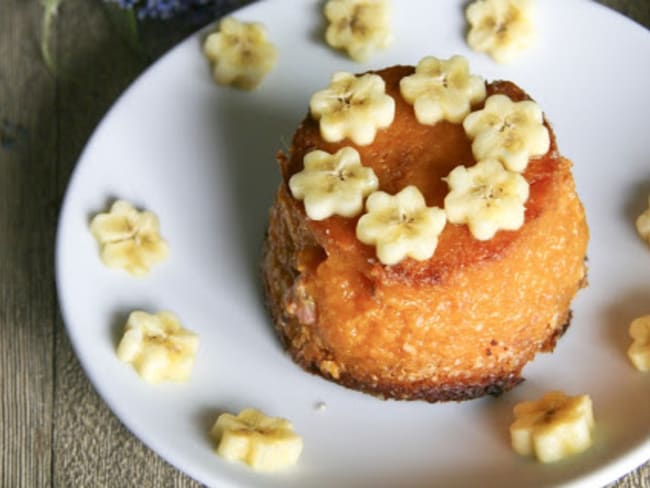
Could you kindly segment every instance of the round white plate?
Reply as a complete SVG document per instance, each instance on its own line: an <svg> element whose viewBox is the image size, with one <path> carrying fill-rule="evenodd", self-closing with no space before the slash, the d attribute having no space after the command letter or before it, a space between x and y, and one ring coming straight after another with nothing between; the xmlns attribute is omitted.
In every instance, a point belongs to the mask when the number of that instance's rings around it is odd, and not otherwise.
<svg viewBox="0 0 650 488"><path fill-rule="evenodd" d="M650 375L637 372L626 358L628 324L635 316L650 312L650 250L634 232L634 219L645 207L650 188L650 145L647 137L650 108L650 32L623 17L587 0L545 0L538 3L539 44L517 62L504 66L468 49L464 41L463 0L393 2L394 45L364 65L354 64L322 43L321 1L268 0L237 11L237 19L264 22L279 51L279 62L258 91L246 93L213 85L201 48L202 33L189 38L156 63L121 97L95 132L77 166L66 195L58 231L56 255L58 293L67 330L85 371L107 404L135 435L175 466L209 486L356 486L531 486L566 484L592 487L615 479L650 457ZM385 401L344 388L302 371L283 351L275 337L262 301L258 268L267 215L279 178L273 155L286 147L295 128L306 113L310 94L327 85L334 70L361 71L398 63L413 64L426 54L447 57L457 53L468 57L473 71L492 79L511 79L523 86L542 106L554 125L562 152L574 161L578 189L586 208L592 235L589 251L590 284L575 300L573 324L552 355L541 355L523 371L528 381L503 397L449 404ZM551 388L592 395L597 421L595 445L586 453L552 466L514 455L509 446L508 428L514 403L538 397ZM148 386L129 366L116 360L115 347L128 313L134 309L175 311L185 326L200 333L201 343L191 381L185 385ZM305 449L297 467L274 475L263 475L216 457L207 432L218 414L251 406L291 420L304 439ZM89 219L117 197L158 213L172 255L143 280L101 266L96 245L88 230ZM327 409L314 408L321 401Z"/></svg>

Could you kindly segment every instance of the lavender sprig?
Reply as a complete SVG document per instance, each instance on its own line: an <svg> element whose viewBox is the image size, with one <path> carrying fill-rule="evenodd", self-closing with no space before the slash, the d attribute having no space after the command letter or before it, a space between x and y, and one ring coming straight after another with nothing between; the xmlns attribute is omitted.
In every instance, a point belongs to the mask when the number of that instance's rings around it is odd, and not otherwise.
<svg viewBox="0 0 650 488"><path fill-rule="evenodd" d="M108 2L115 4L124 9L131 9L136 13L138 20L149 19L167 19L180 14L190 16L194 22L199 23L204 19L207 21L212 20L220 14L231 10L247 2L240 0L104 0Z"/></svg>

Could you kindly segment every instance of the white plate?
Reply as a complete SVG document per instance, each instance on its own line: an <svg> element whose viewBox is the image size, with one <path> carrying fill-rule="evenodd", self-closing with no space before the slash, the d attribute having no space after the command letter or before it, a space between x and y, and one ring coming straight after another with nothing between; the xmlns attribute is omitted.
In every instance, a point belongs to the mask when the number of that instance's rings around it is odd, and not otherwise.
<svg viewBox="0 0 650 488"><path fill-rule="evenodd" d="M244 93L214 86L201 51L201 34L190 37L155 64L122 96L98 128L81 157L66 194L57 239L57 283L62 311L73 345L88 376L109 406L134 434L175 466L210 486L470 486L528 486L565 484L595 486L612 480L650 458L650 377L633 370L626 357L628 323L636 316L650 311L650 251L634 232L633 220L644 208L650 189L650 146L647 139L650 108L650 32L621 16L587 0L547 0L538 3L539 45L514 64L503 66L469 50L463 40L464 23L461 0L394 2L395 44L362 67L331 51L321 41L320 1L268 0L235 13L240 20L264 22L280 54L279 63L256 93ZM589 251L590 286L575 300L573 324L552 355L541 355L523 371L528 381L505 396L455 404L384 401L339 386L303 372L282 352L262 303L258 274L261 241L278 176L273 154L285 146L305 112L311 93L326 85L333 70L358 71L397 63L412 64L428 53L446 58L456 52L469 58L474 72L518 82L538 100L554 125L562 152L574 161L578 189L586 207L592 235ZM509 447L508 428L514 403L537 397L551 388L592 395L598 424L594 447L584 454L556 465L542 465L514 454ZM127 314L133 309L176 311L186 326L200 333L201 344L191 381L184 385L149 386L115 357L115 345ZM299 466L281 474L262 475L215 457L207 432L220 411L237 411L250 405L291 420L306 444ZM171 258L142 280L103 267L88 228L89 218L118 196L157 213L171 248ZM314 407L321 401L328 406L323 412Z"/></svg>

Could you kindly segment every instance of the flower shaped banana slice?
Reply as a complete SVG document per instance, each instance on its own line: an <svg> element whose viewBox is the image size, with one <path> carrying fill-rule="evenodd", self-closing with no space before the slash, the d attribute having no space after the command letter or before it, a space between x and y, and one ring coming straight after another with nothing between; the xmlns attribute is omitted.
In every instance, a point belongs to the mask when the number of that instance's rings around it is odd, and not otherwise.
<svg viewBox="0 0 650 488"><path fill-rule="evenodd" d="M255 89L270 70L274 67L277 57L277 49L267 39L266 31L263 25L258 23L243 23L231 17L226 17L220 22L219 31L208 35L204 44L204 52L206 56L213 64L213 77L218 84L231 85L248 90Z"/></svg>
<svg viewBox="0 0 650 488"><path fill-rule="evenodd" d="M532 46L536 38L536 33L532 20L534 13L532 0L478 0L469 5L466 11L466 17L470 25L467 40L471 48L480 52L486 52L498 62L505 63L513 60L523 51Z"/></svg>
<svg viewBox="0 0 650 488"><path fill-rule="evenodd" d="M431 259L438 244L438 238L446 223L445 212L437 207L427 207L424 198L416 186L408 186L393 196L380 191L371 194L366 201L367 212L359 219L356 229L356 236L363 243L375 246L378 258L384 265L395 265L407 257L419 260Z"/></svg>
<svg viewBox="0 0 650 488"><path fill-rule="evenodd" d="M497 159L510 171L523 172L526 168L530 158L544 155L550 149L550 136L548 130L543 122L543 114L539 106L534 102L529 100L514 102L504 95L498 94L487 98L485 107L481 110L470 113L463 122L464 131L472 140L472 151L477 161L484 159Z"/></svg>
<svg viewBox="0 0 650 488"><path fill-rule="evenodd" d="M316 93L311 97L310 104L311 115L314 119L319 120L321 137L328 142L339 142L348 136L356 145L368 145L374 141L377 130L390 126L394 118L395 112L395 100L385 93L385 83L381 77L375 74L365 74L358 77L346 72L338 72L333 75L329 87Z"/></svg>
<svg viewBox="0 0 650 488"><path fill-rule="evenodd" d="M100 245L100 253L103 263L107 266L113 268L121 268L134 275L141 276L146 275L153 265L166 259L168 252L167 243L160 237L158 216L151 212L139 212L129 203L119 199L112 205L110 212L97 214L90 223L91 232Z"/></svg>
<svg viewBox="0 0 650 488"><path fill-rule="evenodd" d="M220 415L211 430L211 436L217 445L216 453L229 461L240 461L246 463L254 469L264 471L273 471L285 468L296 463L303 449L303 443L302 438L293 432L291 423L287 420L280 418L270 417L255 409L250 408L242 411L237 416L227 413Z"/></svg>
<svg viewBox="0 0 650 488"><path fill-rule="evenodd" d="M461 123L471 109L471 104L479 102L485 99L486 93L485 82L481 77L470 75L468 62L463 56L454 56L447 60L443 60L430 56L423 58L418 64L413 75L404 77L400 82L400 89L402 96L408 103L413 105L416 118L421 124L434 125L441 120L447 120L453 123Z"/></svg>
<svg viewBox="0 0 650 488"><path fill-rule="evenodd" d="M517 404L514 408L515 421L510 427L511 442L514 450L519 454L526 456L535 455L539 461L546 463L554 462L584 451L592 445L592 433L594 426L594 419L591 398L586 395L571 397L559 391L553 391L546 394L538 401L528 401Z"/></svg>
<svg viewBox="0 0 650 488"><path fill-rule="evenodd" d="M198 346L198 336L193 332L183 328L176 316L170 312L161 312L157 314L151 314L141 311L133 311L127 321L124 334L117 348L117 356L121 361L131 364L145 381L155 384L164 381L184 382L189 378Z"/></svg>
<svg viewBox="0 0 650 488"><path fill-rule="evenodd" d="M636 368L640 371L645 372L650 371L650 314L636 319L630 324L629 333L633 341L628 350L628 356Z"/></svg>
<svg viewBox="0 0 650 488"><path fill-rule="evenodd" d="M450 191L445 198L444 202L448 220L455 224L468 224L471 234L478 240L489 240L500 230L516 230L524 224L525 206L529 193L529 185L522 175L504 169L502 165L496 160L484 160L469 168L459 166L452 170L446 179Z"/></svg>
<svg viewBox="0 0 650 488"><path fill-rule="evenodd" d="M289 185L292 195L296 198L304 201L305 209L308 217L313 220L322 220L336 214L346 217L352 217L358 215L363 209L363 199L369 194L376 190L378 186L378 178L372 169L362 166L358 151L350 147L344 147L333 155L321 150L315 150L308 153L304 158L304 169L290 178Z"/></svg>
<svg viewBox="0 0 650 488"><path fill-rule="evenodd" d="M648 208L637 218L636 223L636 228L639 235L650 245L650 195L648 198Z"/></svg>
<svg viewBox="0 0 650 488"><path fill-rule="evenodd" d="M374 49L387 47L393 39L390 27L390 6L388 0L329 0L324 6L324 13L329 23L325 34L326 42L333 48L345 50L352 59L360 62L366 60Z"/></svg>

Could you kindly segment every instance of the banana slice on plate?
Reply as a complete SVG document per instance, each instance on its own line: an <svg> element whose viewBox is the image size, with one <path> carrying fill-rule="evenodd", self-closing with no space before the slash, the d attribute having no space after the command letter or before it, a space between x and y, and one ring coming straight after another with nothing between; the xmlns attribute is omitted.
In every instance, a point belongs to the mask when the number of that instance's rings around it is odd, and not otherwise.
<svg viewBox="0 0 650 488"><path fill-rule="evenodd" d="M648 198L648 208L637 218L636 223L636 228L638 233L644 241L645 240L650 245L650 195Z"/></svg>
<svg viewBox="0 0 650 488"><path fill-rule="evenodd" d="M293 431L291 423L285 419L267 416L263 413L253 408L243 410L236 416L226 412L219 416L212 428L210 434L217 446L216 451L218 455L230 461L239 461L247 464L256 470L265 471L274 471L286 468L296 463L300 457L303 447L302 438Z"/></svg>
<svg viewBox="0 0 650 488"><path fill-rule="evenodd" d="M121 361L131 364L145 381L155 384L163 381L184 382L189 378L194 362L195 355L198 348L198 336L193 332L183 328L175 314L165 311L155 314L151 314L141 311L133 311L127 321L124 334L117 348L117 356Z"/></svg>
<svg viewBox="0 0 650 488"><path fill-rule="evenodd" d="M243 23L231 17L227 17L221 20L218 31L207 36L204 45L205 56L213 63L213 77L218 84L225 85L230 85L247 90L255 89L275 65L277 58L277 48L267 40L266 30L261 23Z"/></svg>
<svg viewBox="0 0 650 488"><path fill-rule="evenodd" d="M305 209L308 217L313 220L322 220L333 215L352 217L358 215L363 209L363 199L378 188L378 178L372 169L362 166L358 151L351 147L343 147L333 155L321 150L315 150L306 154L304 158L304 169L290 177L289 184L292 195L297 199L304 201Z"/></svg>
<svg viewBox="0 0 650 488"><path fill-rule="evenodd" d="M395 100L386 93L384 80L376 74L366 74L358 76L345 72L338 72L333 75L329 87L315 93L310 100L310 112L313 118L319 121L320 132L323 139L329 142L339 142L348 137L356 144L361 146L370 144L374 141L377 130L390 126L393 121L395 113Z"/></svg>
<svg viewBox="0 0 650 488"><path fill-rule="evenodd" d="M466 10L466 17L470 25L467 40L471 48L479 52L485 52L498 62L507 64L533 45L536 39L536 33L533 22L534 14L534 4L532 0L477 0L468 6Z"/></svg>
<svg viewBox="0 0 650 488"><path fill-rule="evenodd" d="M559 391L551 391L537 401L528 401L517 404L514 408L515 421L510 428L512 447L519 454L526 456L535 455L539 461L546 463L555 462L584 451L592 445L592 433L594 426L594 420L592 402L588 395L582 395L571 397Z"/></svg>
<svg viewBox="0 0 650 488"><path fill-rule="evenodd" d="M427 207L424 197L416 186L408 186L394 196L381 191L374 192L367 198L366 205L367 212L359 219L356 229L356 236L362 242L376 247L377 256L384 265L395 265L407 257L419 260L426 260L433 256L438 243L438 238L446 223L445 211L436 207Z"/></svg>
<svg viewBox="0 0 650 488"><path fill-rule="evenodd" d="M159 219L154 213L147 211L139 212L128 202L119 199L111 206L109 213L100 213L93 218L90 225L90 230L100 246L100 254L102 261L107 267L124 269L130 274L138 276L146 275L154 264L164 261L168 254L168 245L161 237L159 233Z"/></svg>
<svg viewBox="0 0 650 488"><path fill-rule="evenodd" d="M390 3L386 0L329 0L324 6L324 13L329 23L325 35L326 42L333 48L345 50L352 59L360 62L366 60L374 50L386 48L392 42L392 35L390 25Z"/></svg>
<svg viewBox="0 0 650 488"><path fill-rule="evenodd" d="M628 356L636 368L640 371L645 372L650 371L650 314L636 319L631 324L629 330L629 335L634 340L628 350Z"/></svg>

